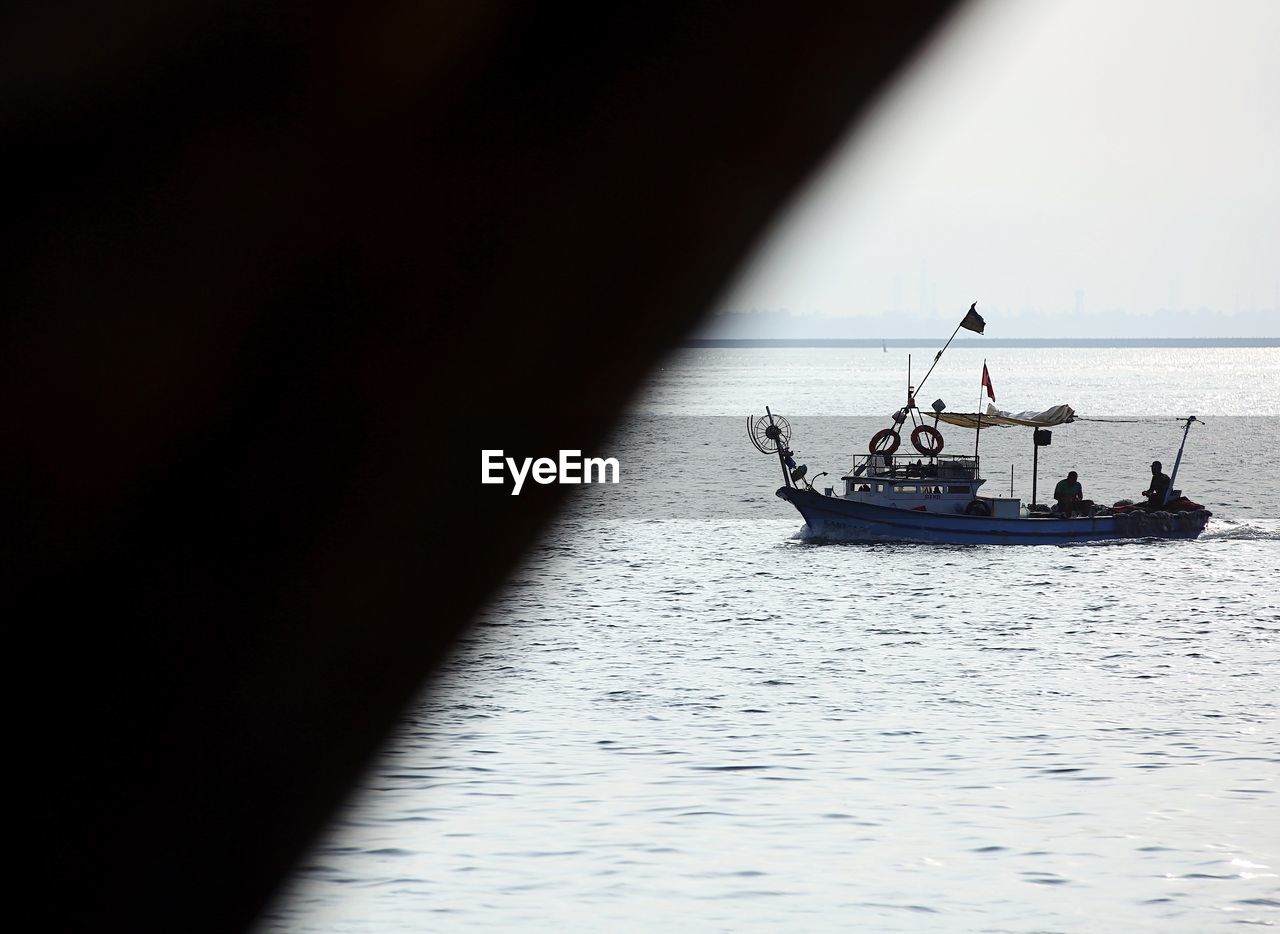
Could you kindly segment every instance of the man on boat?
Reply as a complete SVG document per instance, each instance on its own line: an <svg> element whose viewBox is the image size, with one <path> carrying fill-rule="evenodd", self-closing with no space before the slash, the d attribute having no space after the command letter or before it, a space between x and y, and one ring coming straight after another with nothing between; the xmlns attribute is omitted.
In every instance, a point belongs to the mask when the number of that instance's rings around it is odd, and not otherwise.
<svg viewBox="0 0 1280 934"><path fill-rule="evenodd" d="M1077 471L1070 471L1065 479L1059 481L1056 486L1054 492L1058 513L1065 517L1070 517L1080 511L1083 503L1083 495L1082 486L1078 481Z"/></svg>
<svg viewBox="0 0 1280 934"><path fill-rule="evenodd" d="M1159 510L1164 506L1170 483L1170 477L1163 473L1161 462L1156 461L1151 464L1152 480L1150 488L1142 494L1148 498L1145 505L1149 509Z"/></svg>

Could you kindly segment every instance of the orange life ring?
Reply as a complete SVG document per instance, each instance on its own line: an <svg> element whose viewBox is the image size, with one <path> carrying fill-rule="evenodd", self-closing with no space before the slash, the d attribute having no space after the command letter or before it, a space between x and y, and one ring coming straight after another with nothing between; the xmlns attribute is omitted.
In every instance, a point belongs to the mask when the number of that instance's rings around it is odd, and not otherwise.
<svg viewBox="0 0 1280 934"><path fill-rule="evenodd" d="M916 450L928 456L935 456L942 451L944 443L941 433L934 427L922 424L916 427L911 434L911 441ZM928 443L921 439L929 439Z"/></svg>
<svg viewBox="0 0 1280 934"><path fill-rule="evenodd" d="M887 428L879 431L873 436L869 444L870 454L891 454L899 448L901 439L898 432L893 428Z"/></svg>

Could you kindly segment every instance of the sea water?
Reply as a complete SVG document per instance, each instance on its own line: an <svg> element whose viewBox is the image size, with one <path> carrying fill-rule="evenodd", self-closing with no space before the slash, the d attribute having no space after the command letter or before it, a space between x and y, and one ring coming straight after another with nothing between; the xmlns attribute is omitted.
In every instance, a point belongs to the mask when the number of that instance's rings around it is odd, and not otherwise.
<svg viewBox="0 0 1280 934"><path fill-rule="evenodd" d="M1280 925L1280 740L1276 739L1280 644L1280 348L1001 349L985 354L1000 407L1016 411L1071 403L1083 420L1058 428L1040 453L1039 500L1072 468L1096 502L1138 497L1157 458L1169 473L1183 430L1175 416L1198 415L1175 486L1215 513L1201 539L1030 547L806 543L798 513L773 495L782 480L777 462L748 445L745 418L768 406L791 421L792 446L820 488L838 478L906 396L906 352L875 349L680 350L652 377L606 452L621 461L622 483L581 489L482 617L263 922L265 931L565 930L1201 931L1240 924ZM1031 498L1031 430L984 430L979 447L989 491ZM979 403L981 352L948 352L919 399L970 412ZM972 453L974 432L947 428L948 453ZM917 383L933 352L912 358Z"/></svg>

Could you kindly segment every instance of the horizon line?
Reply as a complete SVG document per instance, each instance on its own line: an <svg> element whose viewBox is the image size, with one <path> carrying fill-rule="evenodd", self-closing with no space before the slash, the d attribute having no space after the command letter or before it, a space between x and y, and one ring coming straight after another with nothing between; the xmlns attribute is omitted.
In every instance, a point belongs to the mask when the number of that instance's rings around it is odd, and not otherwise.
<svg viewBox="0 0 1280 934"><path fill-rule="evenodd" d="M1112 347L1280 347L1280 337L1248 337L1090 338L1073 337L1051 338L1010 338L961 338L953 341L952 346L1009 346ZM945 340L945 334L935 337L865 338L685 338L678 345L683 348L822 347L873 347L877 345L901 347L933 347Z"/></svg>

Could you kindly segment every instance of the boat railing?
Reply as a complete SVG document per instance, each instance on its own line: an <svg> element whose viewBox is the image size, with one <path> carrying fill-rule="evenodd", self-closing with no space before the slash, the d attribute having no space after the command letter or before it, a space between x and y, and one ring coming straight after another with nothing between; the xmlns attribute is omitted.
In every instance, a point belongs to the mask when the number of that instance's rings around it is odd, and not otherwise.
<svg viewBox="0 0 1280 934"><path fill-rule="evenodd" d="M922 455L900 454L874 454L855 457L854 464L846 476L850 479L868 478L889 479L921 479L972 480L978 477L979 462L977 457L958 455L938 455L930 457Z"/></svg>

